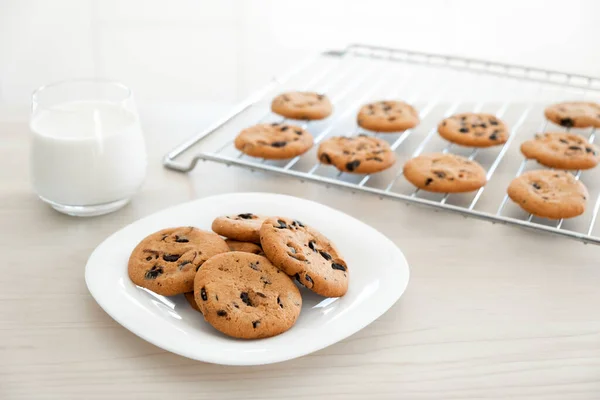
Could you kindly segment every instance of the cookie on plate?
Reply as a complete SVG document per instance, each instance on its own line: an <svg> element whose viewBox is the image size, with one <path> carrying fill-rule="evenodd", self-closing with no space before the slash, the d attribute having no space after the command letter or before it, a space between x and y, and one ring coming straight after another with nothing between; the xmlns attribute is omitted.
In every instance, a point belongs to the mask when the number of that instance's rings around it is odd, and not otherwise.
<svg viewBox="0 0 600 400"><path fill-rule="evenodd" d="M522 208L526 211L537 216L552 219L571 218L584 213L588 194L586 187L569 172L550 170L535 170L527 172L516 178L511 182L507 190L509 197Z"/></svg>
<svg viewBox="0 0 600 400"><path fill-rule="evenodd" d="M438 126L438 132L440 136L449 141L463 146L476 147L488 147L502 144L507 141L509 134L507 126L499 119L495 115L480 113L461 113L449 117L441 121Z"/></svg>
<svg viewBox="0 0 600 400"><path fill-rule="evenodd" d="M196 272L208 258L221 253L229 252L229 248L223 239L214 233L205 231L192 227L180 227L161 230L146 237L135 247L129 259L128 266L128 274L133 283L159 294L167 296L182 294L193 290L193 283Z"/></svg>
<svg viewBox="0 0 600 400"><path fill-rule="evenodd" d="M195 300L194 293L193 291L189 292L184 293L184 296L187 301L192 308L197 311L201 313L201 311L197 304Z"/></svg>
<svg viewBox="0 0 600 400"><path fill-rule="evenodd" d="M419 113L409 104L404 102L387 100L388 101L380 101L367 104L361 107L357 116L357 121L358 125L366 129L379 132L399 132L413 128L419 124Z"/></svg>
<svg viewBox="0 0 600 400"><path fill-rule="evenodd" d="M237 241L246 242L260 243L260 228L266 217L260 216L250 213L240 213L242 214L223 216L217 217L212 224L212 230L218 234Z"/></svg>
<svg viewBox="0 0 600 400"><path fill-rule="evenodd" d="M299 291L292 279L278 269L266 257L243 252L230 252L218 255L208 260L195 277L194 288L194 297L206 321L222 333L236 338L255 339L275 336L288 330L294 325L301 311L302 299Z"/></svg>
<svg viewBox="0 0 600 400"><path fill-rule="evenodd" d="M485 170L476 162L455 154L432 153L418 156L405 163L403 170L403 174L407 180L420 189L432 192L451 193L468 192L476 190L485 185L487 181Z"/></svg>
<svg viewBox="0 0 600 400"><path fill-rule="evenodd" d="M271 124L258 124L245 129L239 133L234 142L235 147L240 151L250 156L268 159L288 159L302 154L309 150L313 144L313 137L309 132L298 126L282 123L273 123Z"/></svg>
<svg viewBox="0 0 600 400"><path fill-rule="evenodd" d="M571 170L576 170L589 169L595 167L600 160L600 149L596 146L590 143L582 136L571 133L557 132L559 133L544 133L536 134L534 139L526 141L521 145L521 151L526 158L534 159L543 165L553 168Z"/></svg>
<svg viewBox="0 0 600 400"><path fill-rule="evenodd" d="M364 135L349 137L342 136L329 138L321 143L318 150L318 157L321 163L334 165L339 171L363 174L368 174L378 172L386 169L392 166L395 161L395 154L391 149L388 143L381 139Z"/></svg>
<svg viewBox="0 0 600 400"><path fill-rule="evenodd" d="M264 255L262 248L258 244L250 242L243 242L230 239L226 239L226 242L229 247L230 251L237 251L250 253L260 255Z"/></svg>
<svg viewBox="0 0 600 400"><path fill-rule="evenodd" d="M553 104L545 109L545 115L547 119L559 125L566 127L584 128L589 127L600 127L600 104L589 102L562 102L564 103Z"/></svg>
<svg viewBox="0 0 600 400"><path fill-rule="evenodd" d="M330 115L332 111L332 106L330 101L326 95L312 92L287 92L279 95L273 99L271 107L272 111L284 117L293 119L314 120L324 119Z"/></svg>
<svg viewBox="0 0 600 400"><path fill-rule="evenodd" d="M305 225L299 221L281 217L274 217L266 220L263 224L260 231L263 250L270 261L288 275L293 276L303 285L319 295L330 297L341 297L348 291L349 273L346 263L332 243L323 235L315 229Z"/></svg>

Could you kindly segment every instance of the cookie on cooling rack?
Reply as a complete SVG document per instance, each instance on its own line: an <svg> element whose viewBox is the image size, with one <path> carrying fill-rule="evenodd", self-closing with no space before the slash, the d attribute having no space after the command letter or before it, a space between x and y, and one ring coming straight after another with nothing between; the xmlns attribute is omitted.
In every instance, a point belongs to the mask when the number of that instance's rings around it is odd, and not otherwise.
<svg viewBox="0 0 600 400"><path fill-rule="evenodd" d="M420 189L432 192L451 193L468 192L476 190L485 185L487 180L485 170L476 162L454 154L433 153L421 155L410 160L404 165L403 174L407 180Z"/></svg>
<svg viewBox="0 0 600 400"><path fill-rule="evenodd" d="M212 230L218 234L237 241L246 242L260 243L260 228L266 217L257 215L250 213L242 213L235 215L229 215L217 217L212 224Z"/></svg>
<svg viewBox="0 0 600 400"><path fill-rule="evenodd" d="M245 129L239 133L234 142L236 148L247 155L268 159L288 159L302 154L309 150L313 144L313 137L309 132L299 126L282 123L274 123L270 124L258 124Z"/></svg>
<svg viewBox="0 0 600 400"><path fill-rule="evenodd" d="M460 113L447 118L441 121L438 126L438 132L440 136L449 141L463 146L476 147L488 147L502 144L506 142L509 135L507 126L500 119L493 115L481 113Z"/></svg>
<svg viewBox="0 0 600 400"><path fill-rule="evenodd" d="M582 214L585 210L588 193L586 187L569 172L552 170L536 170L527 172L516 178L511 182L507 190L509 197L522 208L526 211L534 215L551 219L571 218Z"/></svg>
<svg viewBox="0 0 600 400"><path fill-rule="evenodd" d="M537 160L540 164L553 168L568 170L576 170L589 169L595 167L600 160L600 149L596 146L590 143L583 136L571 133L559 132L557 133L544 133L536 134L534 139L526 141L521 145L521 151L525 157Z"/></svg>
<svg viewBox="0 0 600 400"><path fill-rule="evenodd" d="M266 220L261 228L261 244L268 259L277 267L289 275L294 277L303 285L319 295L330 297L341 297L347 292L349 280L349 273L346 263L335 247L323 234L299 221L281 217L274 217Z"/></svg>
<svg viewBox="0 0 600 400"><path fill-rule="evenodd" d="M243 252L230 252L213 257L207 261L195 277L194 286L194 298L206 321L219 331L229 336L245 339L255 339L275 336L288 330L294 325L301 311L302 298L298 289L291 278L277 268L265 257Z"/></svg>
<svg viewBox="0 0 600 400"><path fill-rule="evenodd" d="M312 92L299 92L295 91L281 94L274 98L271 105L272 111L286 118L308 120L319 120L328 117L332 112L332 106L330 101L326 95Z"/></svg>
<svg viewBox="0 0 600 400"><path fill-rule="evenodd" d="M584 128L589 127L600 127L600 104L591 102L564 102L551 105L545 109L545 115L547 119L559 125L566 127Z"/></svg>
<svg viewBox="0 0 600 400"><path fill-rule="evenodd" d="M413 128L419 124L419 116L417 111L410 105L404 102L398 101L387 100L385 101L379 101L367 104L361 107L357 116L357 122L359 126L372 131L381 132L399 132Z"/></svg>
<svg viewBox="0 0 600 400"><path fill-rule="evenodd" d="M395 162L395 154L391 149L388 143L381 139L364 135L348 137L343 136L329 138L321 143L318 150L318 157L321 163L333 165L341 171L346 172L362 174L369 174L378 172L391 167Z"/></svg>

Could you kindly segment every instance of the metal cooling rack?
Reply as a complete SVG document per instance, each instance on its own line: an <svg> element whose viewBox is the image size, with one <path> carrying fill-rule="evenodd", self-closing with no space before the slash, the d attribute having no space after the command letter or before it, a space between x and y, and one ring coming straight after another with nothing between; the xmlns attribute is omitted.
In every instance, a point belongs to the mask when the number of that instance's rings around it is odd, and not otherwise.
<svg viewBox="0 0 600 400"><path fill-rule="evenodd" d="M326 52L311 59L284 77L275 80L235 107L228 115L168 153L164 159L165 167L182 172L190 172L200 160L209 160L293 177L419 204L494 222L506 223L548 232L580 240L586 243L600 244L596 222L600 204L600 176L593 170L574 172L576 178L584 181L590 193L586 212L581 216L567 220L546 220L526 213L508 199L506 188L512 179L527 170L545 168L532 161L525 160L519 150L520 143L539 132L566 130L545 120L542 111L550 103L571 100L600 101L600 79L578 75L472 59L363 45L352 45L342 51ZM313 133L316 145L304 155L283 161L267 160L246 156L235 149L232 142L239 131L248 126L263 122L282 122L286 120L270 112L270 101L275 95L288 90L309 90L327 94L334 105L334 114L322 121L286 121L301 126ZM451 152L477 160L487 171L488 184L475 192L464 194L436 194L417 190L402 177L402 164L422 152ZM387 140L397 155L397 161L393 168L373 175L358 175L339 172L334 167L321 165L315 156L318 145L325 137L365 133ZM510 139L503 145L484 149L466 148L446 142L437 134L437 125L440 120L455 113L467 111L494 113L511 127ZM413 104L420 111L421 124L415 128L398 134L370 132L356 126L356 115L361 105L367 102L381 99L400 99ZM595 130L570 129L594 140Z"/></svg>

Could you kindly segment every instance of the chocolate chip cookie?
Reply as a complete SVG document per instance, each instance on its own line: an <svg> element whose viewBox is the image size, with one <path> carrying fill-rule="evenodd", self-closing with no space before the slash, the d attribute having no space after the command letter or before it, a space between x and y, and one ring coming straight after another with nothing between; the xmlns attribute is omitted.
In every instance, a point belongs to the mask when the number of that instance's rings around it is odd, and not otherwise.
<svg viewBox="0 0 600 400"><path fill-rule="evenodd" d="M250 253L260 255L264 255L261 247L257 244L249 242L244 242L228 239L225 240L231 251L237 251Z"/></svg>
<svg viewBox="0 0 600 400"><path fill-rule="evenodd" d="M388 101L380 101L367 104L361 107L357 116L357 121L358 125L366 129L379 132L399 132L413 128L419 124L419 114L412 106L404 102L387 100Z"/></svg>
<svg viewBox="0 0 600 400"><path fill-rule="evenodd" d="M474 191L485 185L487 181L485 170L476 162L454 154L433 153L421 155L410 160L404 165L403 173L407 180L420 189L432 192L450 193L467 192Z"/></svg>
<svg viewBox="0 0 600 400"><path fill-rule="evenodd" d="M348 290L349 273L346 263L332 243L321 233L299 221L281 217L274 217L266 220L263 224L260 231L262 248L268 259L276 266L289 275L294 277L303 285L319 295L330 297L339 297L344 295Z"/></svg>
<svg viewBox="0 0 600 400"><path fill-rule="evenodd" d="M194 294L193 290L192 292L188 292L184 293L185 298L191 307L195 310L201 313L201 311L197 304L195 300Z"/></svg>
<svg viewBox="0 0 600 400"><path fill-rule="evenodd" d="M535 170L527 172L516 178L511 182L507 190L509 197L522 208L526 211L537 216L552 219L571 218L584 213L588 194L586 187L570 173L564 171L546 170Z"/></svg>
<svg viewBox="0 0 600 400"><path fill-rule="evenodd" d="M312 92L288 92L279 95L273 99L271 107L272 111L284 117L293 119L316 120L324 119L330 115L332 111L332 106L330 101L326 95Z"/></svg>
<svg viewBox="0 0 600 400"><path fill-rule="evenodd" d="M509 136L508 129L504 122L499 119L494 115L481 113L460 113L447 118L441 121L438 126L438 132L440 136L449 141L460 145L472 147L488 147L502 144L506 142Z"/></svg>
<svg viewBox="0 0 600 400"><path fill-rule="evenodd" d="M572 170L590 169L596 166L600 160L600 152L597 146L591 144L582 136L576 134L559 132L560 133L546 133L536 134L534 139L524 142L521 146L521 151L525 157L536 160L541 164L552 168Z"/></svg>
<svg viewBox="0 0 600 400"><path fill-rule="evenodd" d="M378 172L391 167L394 163L396 158L394 153L387 142L381 139L364 135L349 137L342 136L329 138L321 143L318 150L318 158L321 163L334 165L339 171L362 174L368 174Z"/></svg>
<svg viewBox="0 0 600 400"><path fill-rule="evenodd" d="M242 213L240 214L217 217L212 224L212 230L220 235L224 236L227 238L243 242L247 242L260 243L260 228L266 217L260 216L250 213Z"/></svg>
<svg viewBox="0 0 600 400"><path fill-rule="evenodd" d="M545 115L547 119L559 125L566 127L586 128L587 127L600 127L600 104L591 102L565 102L552 105L545 109Z"/></svg>
<svg viewBox="0 0 600 400"><path fill-rule="evenodd" d="M192 227L180 227L161 230L148 236L137 245L130 256L128 266L128 273L131 280L137 285L148 289L156 293L167 296L180 294L192 291L194 278L196 272L208 258L220 253L229 252L229 248L223 239L214 233L205 231Z"/></svg>
<svg viewBox="0 0 600 400"><path fill-rule="evenodd" d="M266 257L243 252L231 252L215 256L206 262L195 278L194 287L194 297L206 321L219 331L229 336L245 339L255 339L275 336L288 330L294 325L301 311L302 300L299 290L291 279L277 268Z"/></svg>
<svg viewBox="0 0 600 400"><path fill-rule="evenodd" d="M245 129L239 133L234 142L235 147L240 151L250 156L268 159L288 159L302 154L309 150L313 144L313 137L309 132L298 126L282 123L273 123L271 124L258 124Z"/></svg>

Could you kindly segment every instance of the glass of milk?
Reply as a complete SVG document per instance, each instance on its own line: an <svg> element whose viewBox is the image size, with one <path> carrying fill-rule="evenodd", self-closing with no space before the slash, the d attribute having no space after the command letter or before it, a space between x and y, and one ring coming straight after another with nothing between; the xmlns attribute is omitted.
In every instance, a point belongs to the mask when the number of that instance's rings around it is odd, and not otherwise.
<svg viewBox="0 0 600 400"><path fill-rule="evenodd" d="M116 82L90 79L60 82L41 87L34 92L30 127L32 132L31 171L34 190L41 199L60 212L76 216L92 216L105 214L116 210L126 205L142 184L146 173L147 159L144 140L131 91L125 86Z"/></svg>

